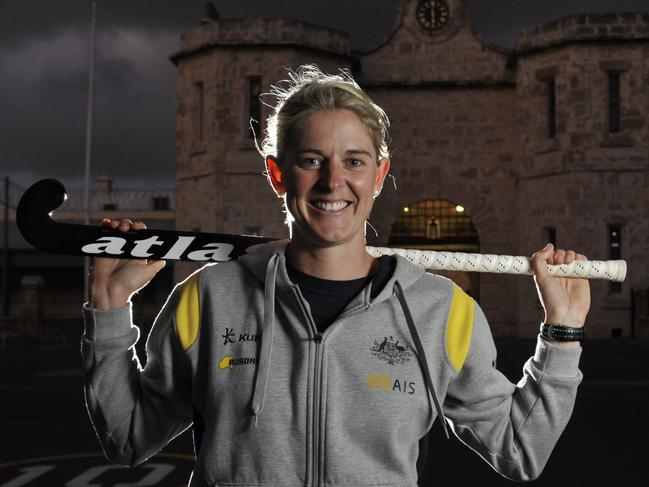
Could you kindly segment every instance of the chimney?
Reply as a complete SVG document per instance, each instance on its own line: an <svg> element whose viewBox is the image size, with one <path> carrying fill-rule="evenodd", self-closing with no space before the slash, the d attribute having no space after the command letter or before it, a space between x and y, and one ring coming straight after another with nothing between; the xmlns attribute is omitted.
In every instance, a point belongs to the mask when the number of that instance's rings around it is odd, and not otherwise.
<svg viewBox="0 0 649 487"><path fill-rule="evenodd" d="M220 17L213 2L208 0L205 5L205 13L203 19L201 20L201 24L209 23L218 20Z"/></svg>

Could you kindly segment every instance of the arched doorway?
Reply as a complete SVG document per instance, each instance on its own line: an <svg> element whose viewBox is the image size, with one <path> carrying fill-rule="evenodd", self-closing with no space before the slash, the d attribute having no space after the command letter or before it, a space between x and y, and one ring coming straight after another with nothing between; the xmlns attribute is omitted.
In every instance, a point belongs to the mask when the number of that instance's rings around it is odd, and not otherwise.
<svg viewBox="0 0 649 487"><path fill-rule="evenodd" d="M440 199L434 200L429 199L417 201L404 207L399 215L393 223L388 243L390 247L473 253L479 252L479 239L474 225L471 218L460 204ZM479 278L478 273L457 271L430 271L450 278L477 301L479 296Z"/></svg>

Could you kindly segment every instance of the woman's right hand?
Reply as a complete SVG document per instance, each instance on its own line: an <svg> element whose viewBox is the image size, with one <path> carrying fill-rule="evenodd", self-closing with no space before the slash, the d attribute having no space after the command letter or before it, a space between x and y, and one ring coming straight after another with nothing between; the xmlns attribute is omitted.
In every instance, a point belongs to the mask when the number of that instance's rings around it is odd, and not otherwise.
<svg viewBox="0 0 649 487"><path fill-rule="evenodd" d="M93 258L89 278L90 308L105 310L126 306L132 295L147 285L153 278L167 263L163 260L127 259L105 258ZM129 219L111 220L106 218L102 222L102 227L116 229L127 233L130 229L137 230L146 229L146 225L140 221L133 221Z"/></svg>

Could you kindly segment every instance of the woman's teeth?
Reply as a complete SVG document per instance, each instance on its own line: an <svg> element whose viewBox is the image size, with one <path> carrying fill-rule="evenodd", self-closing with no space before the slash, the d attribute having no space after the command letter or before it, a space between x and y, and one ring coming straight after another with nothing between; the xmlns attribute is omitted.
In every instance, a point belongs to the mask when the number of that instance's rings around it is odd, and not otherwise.
<svg viewBox="0 0 649 487"><path fill-rule="evenodd" d="M322 201L312 201L313 206L325 211L339 211L346 207L349 203L345 201L335 202L331 203Z"/></svg>

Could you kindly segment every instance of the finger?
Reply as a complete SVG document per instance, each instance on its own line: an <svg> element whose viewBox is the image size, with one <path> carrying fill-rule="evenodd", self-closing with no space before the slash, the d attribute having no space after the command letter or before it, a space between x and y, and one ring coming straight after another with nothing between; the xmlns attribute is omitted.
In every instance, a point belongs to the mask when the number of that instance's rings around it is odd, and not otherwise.
<svg viewBox="0 0 649 487"><path fill-rule="evenodd" d="M119 225L119 221L117 220L112 219L108 218L103 218L101 224L102 222L102 226L110 228L115 228Z"/></svg>
<svg viewBox="0 0 649 487"><path fill-rule="evenodd" d="M117 220L112 220L109 218L104 218L101 223L102 223L102 227L111 228L111 229L115 229L118 227L120 222Z"/></svg>
<svg viewBox="0 0 649 487"><path fill-rule="evenodd" d="M554 249L553 244L548 243L543 249L534 253L531 258L532 266L535 278L539 281L543 282L549 275L547 266L552 257Z"/></svg>
<svg viewBox="0 0 649 487"><path fill-rule="evenodd" d="M557 249L554 253L553 259L554 263L555 264L559 265L564 263L566 252L564 249Z"/></svg>
<svg viewBox="0 0 649 487"><path fill-rule="evenodd" d="M147 265L147 267L152 267L155 271L156 273L166 266L166 261L164 260L148 260Z"/></svg>
<svg viewBox="0 0 649 487"><path fill-rule="evenodd" d="M577 253L576 256L576 260L587 260L587 257L585 255Z"/></svg>
<svg viewBox="0 0 649 487"><path fill-rule="evenodd" d="M130 228L133 222L129 219L122 219L119 223L119 230L125 232L127 232Z"/></svg>
<svg viewBox="0 0 649 487"><path fill-rule="evenodd" d="M575 251L569 249L569 250L566 251L566 254L564 262L566 264L571 264L575 259L576 261L576 255Z"/></svg>
<svg viewBox="0 0 649 487"><path fill-rule="evenodd" d="M138 230L145 229L147 228L145 224L141 221L137 220L136 221L135 220L131 226L131 228L134 230Z"/></svg>

